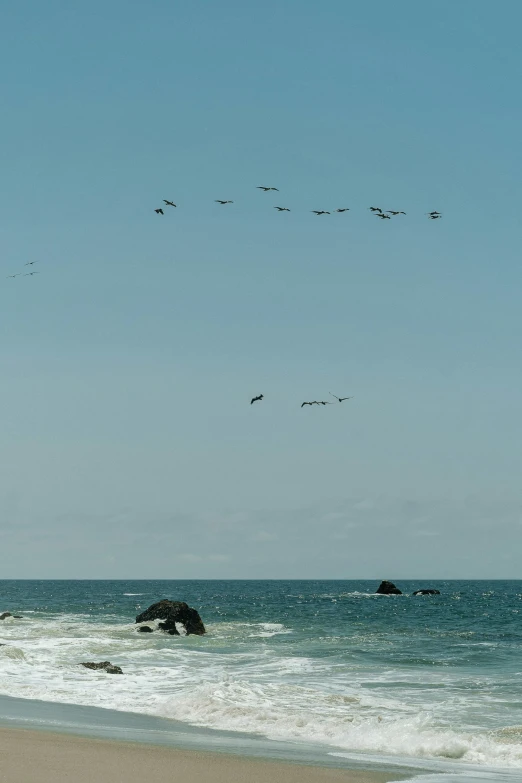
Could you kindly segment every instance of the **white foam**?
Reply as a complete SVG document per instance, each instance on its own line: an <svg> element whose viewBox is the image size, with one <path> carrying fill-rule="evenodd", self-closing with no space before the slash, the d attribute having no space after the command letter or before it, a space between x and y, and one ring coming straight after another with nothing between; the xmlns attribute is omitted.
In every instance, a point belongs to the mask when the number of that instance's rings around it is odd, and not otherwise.
<svg viewBox="0 0 522 783"><path fill-rule="evenodd" d="M516 726L488 732L471 729L466 717L470 707L459 695L451 699L451 670L422 671L422 689L412 673L358 666L347 664L334 657L307 657L300 642L293 642L292 631L281 623L226 623L210 625L208 637L176 637L160 633L139 634L135 623L93 622L89 615L63 615L53 619L34 616L29 621L2 625L2 639L8 646L0 648L0 693L13 696L102 707L166 717L209 728L256 733L272 739L321 743L348 753L384 754L398 758L436 759L466 764L522 769L522 732ZM108 660L123 667L124 677L113 677L78 666L81 660ZM265 640L278 636L273 644ZM485 709L481 702L474 709Z"/></svg>

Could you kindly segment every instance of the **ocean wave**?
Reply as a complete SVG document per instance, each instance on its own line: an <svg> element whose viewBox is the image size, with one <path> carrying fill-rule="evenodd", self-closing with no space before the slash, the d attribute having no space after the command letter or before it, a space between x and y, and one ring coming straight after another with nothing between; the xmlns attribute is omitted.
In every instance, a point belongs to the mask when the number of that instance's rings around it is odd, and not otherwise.
<svg viewBox="0 0 522 783"><path fill-rule="evenodd" d="M164 716L206 727L255 733L274 740L298 740L337 746L355 752L385 753L402 757L451 759L490 766L522 767L522 743L510 745L497 741L493 735L478 735L435 726L430 716L425 714L397 718L389 715L365 715L358 699L340 704L329 714L325 713L319 694L314 709L312 704L298 704L295 691L291 695L292 707L279 703L275 698L269 699L266 688L261 692L247 683L224 681L218 684L206 684L163 704ZM356 708L347 711L348 705Z"/></svg>
<svg viewBox="0 0 522 783"><path fill-rule="evenodd" d="M314 637L308 627L300 631L285 615L282 622L248 622L240 619L208 623L208 636L185 638L138 633L136 624L107 614L102 621L85 614L34 615L23 622L3 623L0 653L0 693L11 696L114 709L169 718L207 728L252 733L276 740L318 743L349 753L378 754L399 758L435 759L491 767L522 769L522 726L493 725L476 730L477 718L502 700L509 691L496 692L484 672L480 684L476 674L445 671L431 659L410 654L411 645L403 647L402 669L379 657L376 664L372 651L389 649L389 637L365 623L351 629L351 654L339 654L338 647L346 637L333 635L329 626L316 626ZM123 667L124 677L113 677L78 666L85 660L108 660ZM363 657L352 653L364 649Z"/></svg>

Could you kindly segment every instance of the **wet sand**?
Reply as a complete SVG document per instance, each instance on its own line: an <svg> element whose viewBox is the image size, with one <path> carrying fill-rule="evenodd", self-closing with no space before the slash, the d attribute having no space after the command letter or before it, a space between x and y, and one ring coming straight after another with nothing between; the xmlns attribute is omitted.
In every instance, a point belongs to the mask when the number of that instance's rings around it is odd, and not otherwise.
<svg viewBox="0 0 522 783"><path fill-rule="evenodd" d="M187 783L275 783L384 783L398 778L391 773L355 771L268 761L192 750L182 750L132 743L109 741L21 729L0 728L0 783L121 783L161 783L176 781Z"/></svg>

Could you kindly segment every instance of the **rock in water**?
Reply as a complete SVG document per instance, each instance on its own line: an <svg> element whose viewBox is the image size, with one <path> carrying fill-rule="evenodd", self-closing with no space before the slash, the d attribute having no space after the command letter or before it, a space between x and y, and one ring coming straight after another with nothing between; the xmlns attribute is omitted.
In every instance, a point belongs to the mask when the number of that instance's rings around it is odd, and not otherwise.
<svg viewBox="0 0 522 783"><path fill-rule="evenodd" d="M152 633L153 631L153 629L149 626L141 626L138 628L138 632L145 633Z"/></svg>
<svg viewBox="0 0 522 783"><path fill-rule="evenodd" d="M5 612L0 614L0 620L3 620L7 618L12 616L10 612Z"/></svg>
<svg viewBox="0 0 522 783"><path fill-rule="evenodd" d="M440 595L440 591L436 589L419 589L413 593L414 596L419 595Z"/></svg>
<svg viewBox="0 0 522 783"><path fill-rule="evenodd" d="M402 595L402 591L397 588L394 583L386 580L382 581L376 592L377 594L392 595Z"/></svg>
<svg viewBox="0 0 522 783"><path fill-rule="evenodd" d="M159 619L164 621L158 627L172 635L180 635L175 625L178 623L183 625L187 634L202 635L206 633L205 628L197 610L190 607L184 602L174 601L164 599L152 605L142 613L136 617L136 623L148 622Z"/></svg>
<svg viewBox="0 0 522 783"><path fill-rule="evenodd" d="M93 662L82 662L80 665L93 670L103 670L108 673L115 674L123 674L122 669L118 666L113 666L108 660L107 661L97 663Z"/></svg>

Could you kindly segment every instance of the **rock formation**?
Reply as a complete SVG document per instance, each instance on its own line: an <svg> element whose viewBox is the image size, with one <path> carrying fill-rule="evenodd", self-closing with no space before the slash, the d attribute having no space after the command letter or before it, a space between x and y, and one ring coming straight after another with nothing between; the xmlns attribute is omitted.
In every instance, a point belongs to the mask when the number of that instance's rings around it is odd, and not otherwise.
<svg viewBox="0 0 522 783"><path fill-rule="evenodd" d="M145 633L151 633L154 631L153 630L150 626L144 625L146 626L141 626L138 628L138 632Z"/></svg>
<svg viewBox="0 0 522 783"><path fill-rule="evenodd" d="M183 625L187 634L201 635L205 634L205 627L197 611L189 606L184 602L174 601L164 599L152 605L146 610L136 617L136 623L149 622L158 619L164 621L159 624L159 628L172 635L180 635L176 627L176 623Z"/></svg>
<svg viewBox="0 0 522 783"><path fill-rule="evenodd" d="M122 669L118 666L112 665L108 660L107 661L97 663L93 662L82 662L80 665L93 670L103 670L111 674L123 674Z"/></svg>
<svg viewBox="0 0 522 783"><path fill-rule="evenodd" d="M397 588L394 583L386 580L382 581L376 592L377 594L390 595L402 595L402 591Z"/></svg>
<svg viewBox="0 0 522 783"><path fill-rule="evenodd" d="M9 612L4 612L0 614L0 621L5 619L9 617L13 617L13 619L22 619L22 617L20 616L13 615Z"/></svg>
<svg viewBox="0 0 522 783"><path fill-rule="evenodd" d="M436 589L421 589L414 591L413 596L419 595L440 595L440 591Z"/></svg>

